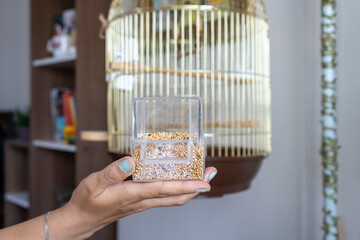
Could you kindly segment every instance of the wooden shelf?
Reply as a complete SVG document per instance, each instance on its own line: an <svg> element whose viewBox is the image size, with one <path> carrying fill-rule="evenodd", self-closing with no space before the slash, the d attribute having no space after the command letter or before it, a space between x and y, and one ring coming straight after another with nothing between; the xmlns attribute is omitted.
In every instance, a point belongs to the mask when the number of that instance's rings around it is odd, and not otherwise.
<svg viewBox="0 0 360 240"><path fill-rule="evenodd" d="M71 69L75 68L75 63L77 58L76 54L74 55L72 55L60 57L51 57L34 60L32 64L33 64L33 67L46 67L63 68L67 69L65 68Z"/></svg>
<svg viewBox="0 0 360 240"><path fill-rule="evenodd" d="M5 193L5 201L9 202L25 209L29 209L30 207L29 196L29 192L27 191L19 191L17 192Z"/></svg>
<svg viewBox="0 0 360 240"><path fill-rule="evenodd" d="M38 140L34 140L32 143L34 147L46 149L51 150L64 152L68 152L75 153L77 149L78 148L74 145L68 145L61 143L52 141Z"/></svg>
<svg viewBox="0 0 360 240"><path fill-rule="evenodd" d="M107 86L105 79L105 41L98 38L98 19L99 13L107 13L112 0L99 1L95 0L84 1L80 0L31 0L31 104L32 108L30 129L31 136L28 166L26 170L28 177L19 179L29 179L24 183L14 183L12 188L5 192L14 192L29 188L29 194L31 205L28 211L6 201L9 219L7 223L15 224L27 218L36 217L59 206L54 191L58 189L74 189L80 181L91 173L103 168L112 162L113 157L107 153L107 142L94 142L78 140L78 148L74 145L67 145L53 141L53 123L51 119L51 113L49 93L52 88L63 88L76 89L76 95L78 114L78 125L77 132L100 129L106 129L107 120L106 116ZM76 12L76 43L78 47L76 55L59 58L47 57L46 43L53 34L53 16L73 7ZM91 240L104 239L115 239L115 224L110 225L92 235ZM20 177L15 173L22 169L19 163L11 174L14 182ZM26 151L18 151L18 148L12 147L13 150L25 155ZM16 218L10 219L11 216L20 216Z"/></svg>
<svg viewBox="0 0 360 240"><path fill-rule="evenodd" d="M9 146L22 149L27 150L28 150L29 146L29 143L27 142L25 142L21 140L8 140L8 142Z"/></svg>

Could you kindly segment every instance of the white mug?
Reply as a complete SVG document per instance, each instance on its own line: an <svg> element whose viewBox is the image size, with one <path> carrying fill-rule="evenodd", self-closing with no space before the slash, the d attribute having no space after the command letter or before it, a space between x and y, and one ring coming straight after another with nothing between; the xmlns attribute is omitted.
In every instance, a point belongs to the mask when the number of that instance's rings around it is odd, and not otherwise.
<svg viewBox="0 0 360 240"><path fill-rule="evenodd" d="M58 57L68 55L71 53L70 49L71 41L68 35L63 34L61 35L56 35L47 41L47 48L48 52L52 53L54 57Z"/></svg>

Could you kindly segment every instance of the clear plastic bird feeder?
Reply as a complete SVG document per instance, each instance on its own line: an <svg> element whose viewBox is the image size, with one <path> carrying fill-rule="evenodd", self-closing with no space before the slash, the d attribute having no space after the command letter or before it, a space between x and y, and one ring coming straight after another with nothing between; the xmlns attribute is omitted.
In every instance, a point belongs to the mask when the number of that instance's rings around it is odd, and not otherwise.
<svg viewBox="0 0 360 240"><path fill-rule="evenodd" d="M191 97L161 97L159 98L135 98L133 101L133 120L132 155L136 163L136 168L132 178L136 181L178 180L204 180L205 143L203 133L203 114L201 98Z"/></svg>

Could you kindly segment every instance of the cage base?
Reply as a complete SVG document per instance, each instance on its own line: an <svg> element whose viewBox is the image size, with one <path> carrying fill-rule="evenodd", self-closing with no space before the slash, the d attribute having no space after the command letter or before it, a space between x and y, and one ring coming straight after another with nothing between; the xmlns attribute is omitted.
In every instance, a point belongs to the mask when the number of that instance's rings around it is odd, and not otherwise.
<svg viewBox="0 0 360 240"><path fill-rule="evenodd" d="M212 188L210 192L203 194L209 197L218 197L227 194L234 193L246 190L250 188L252 180L254 179L261 166L263 159L267 156L259 156L237 157L214 157L206 156L206 166L211 166L216 167L218 171L217 175L211 182L211 186Z"/></svg>

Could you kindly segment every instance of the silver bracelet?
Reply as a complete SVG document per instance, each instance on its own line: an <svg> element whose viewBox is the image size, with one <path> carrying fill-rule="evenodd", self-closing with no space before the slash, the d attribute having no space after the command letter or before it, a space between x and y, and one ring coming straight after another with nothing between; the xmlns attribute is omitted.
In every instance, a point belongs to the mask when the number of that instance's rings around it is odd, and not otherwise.
<svg viewBox="0 0 360 240"><path fill-rule="evenodd" d="M45 222L45 230L46 240L50 240L49 236L48 227L48 219L51 212L52 211L48 211L46 215Z"/></svg>

